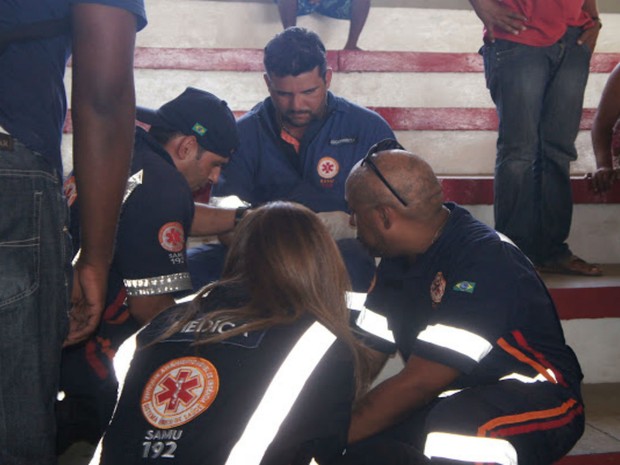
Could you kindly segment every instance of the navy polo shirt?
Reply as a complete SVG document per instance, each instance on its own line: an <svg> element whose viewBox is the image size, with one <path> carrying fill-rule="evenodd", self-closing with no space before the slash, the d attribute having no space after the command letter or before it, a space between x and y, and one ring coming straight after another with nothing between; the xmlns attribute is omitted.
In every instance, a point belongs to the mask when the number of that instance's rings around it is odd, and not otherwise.
<svg viewBox="0 0 620 465"><path fill-rule="evenodd" d="M0 55L0 125L7 131L30 149L43 155L58 172L62 174L62 163L60 151L61 135L67 109L66 94L63 80L67 61L71 53L71 34L68 30L66 34L47 39L25 41L11 43ZM5 31L12 30L24 24L63 18L70 16L72 5L78 3L94 3L126 9L136 15L138 31L147 25L143 0L22 0L0 2L0 30Z"/></svg>
<svg viewBox="0 0 620 465"><path fill-rule="evenodd" d="M218 196L236 195L254 205L276 200L288 200L300 203L317 212L332 211L349 211L344 196L345 181L354 164L362 159L372 145L386 138L394 138L394 134L384 119L374 112L328 93L327 114L324 118L311 124L302 140L299 153L280 137L280 128L276 122L274 105L269 98L258 104L238 121L240 146L223 169L220 179L213 189L213 195Z"/></svg>
<svg viewBox="0 0 620 465"><path fill-rule="evenodd" d="M452 203L446 203L452 213L440 237L427 251L411 262L405 258L383 259L378 269L376 285L366 302L367 307L387 317L398 347L404 358L415 355L455 368L462 373L453 387L468 387L496 381L514 373L533 378L538 375L554 377L559 384L570 386L577 395L582 374L574 353L566 344L554 304L544 284L525 255L509 240L474 218L464 209Z"/></svg>

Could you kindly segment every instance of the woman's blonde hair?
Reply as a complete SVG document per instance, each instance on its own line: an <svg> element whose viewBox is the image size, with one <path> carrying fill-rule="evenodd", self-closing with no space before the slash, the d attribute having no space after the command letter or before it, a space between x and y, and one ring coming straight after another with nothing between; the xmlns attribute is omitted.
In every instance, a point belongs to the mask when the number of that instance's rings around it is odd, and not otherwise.
<svg viewBox="0 0 620 465"><path fill-rule="evenodd" d="M306 207L290 202L277 201L265 205L249 213L237 227L226 260L221 280L203 288L189 306L174 315L172 325L160 339L170 336L199 314L206 295L213 289L220 286L241 285L248 293L248 299L237 308L221 308L197 317L211 321L234 322L234 327L222 333L202 333L198 335L195 344L205 344L214 343L247 332L265 329L277 325L292 323L308 313L351 347L355 358L357 390L359 395L366 384L369 361L365 350L352 334L349 325L349 311L346 304L346 291L350 289L349 278L337 246L318 216Z"/></svg>

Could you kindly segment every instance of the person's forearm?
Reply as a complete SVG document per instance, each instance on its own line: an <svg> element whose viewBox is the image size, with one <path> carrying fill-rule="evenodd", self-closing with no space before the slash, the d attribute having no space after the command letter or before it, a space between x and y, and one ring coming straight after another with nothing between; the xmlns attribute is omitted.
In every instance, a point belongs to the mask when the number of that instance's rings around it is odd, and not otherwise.
<svg viewBox="0 0 620 465"><path fill-rule="evenodd" d="M373 389L361 399L354 409L352 415L348 438L348 443L354 443L380 432L401 421L415 409L431 401L434 395L424 393L409 382L402 372L386 380Z"/></svg>
<svg viewBox="0 0 620 465"><path fill-rule="evenodd" d="M600 17L599 16L599 12L597 4L597 0L585 0L581 10L583 10L588 13L591 17L596 18Z"/></svg>
<svg viewBox="0 0 620 465"><path fill-rule="evenodd" d="M597 168L612 168L612 134L614 125L609 118L605 119L599 112L593 122L591 133L592 141Z"/></svg>
<svg viewBox="0 0 620 465"><path fill-rule="evenodd" d="M200 236L217 235L229 232L235 227L235 217L236 209L230 209L215 207L200 203L195 203L195 212L190 233L193 236Z"/></svg>
<svg viewBox="0 0 620 465"><path fill-rule="evenodd" d="M134 15L122 9L84 4L74 7L74 16L80 19L74 21L72 110L74 130L74 168L80 200L81 240L82 250L80 260L87 263L101 265L111 263L116 225L129 170L133 141L135 114L135 97L133 75L133 58L136 24ZM100 45L103 36L106 42ZM115 27L109 26L112 20Z"/></svg>

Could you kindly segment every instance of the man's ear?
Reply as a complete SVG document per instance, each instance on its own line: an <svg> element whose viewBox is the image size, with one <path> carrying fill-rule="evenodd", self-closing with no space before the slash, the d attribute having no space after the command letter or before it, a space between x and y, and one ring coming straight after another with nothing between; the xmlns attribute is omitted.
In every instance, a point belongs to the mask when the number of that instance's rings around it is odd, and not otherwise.
<svg viewBox="0 0 620 465"><path fill-rule="evenodd" d="M393 213L390 207L383 205L378 205L375 209L378 219L383 228L387 230L392 227L393 221L392 215Z"/></svg>
<svg viewBox="0 0 620 465"><path fill-rule="evenodd" d="M186 160L191 157L193 157L196 151L197 142L195 136L183 136L177 146L176 151L176 155L179 160Z"/></svg>
<svg viewBox="0 0 620 465"><path fill-rule="evenodd" d="M327 67L325 75L325 80L326 88L329 89L330 87L333 72L332 68L328 67Z"/></svg>
<svg viewBox="0 0 620 465"><path fill-rule="evenodd" d="M269 92L271 89L271 81L269 75L265 72L263 75L264 80L268 90Z"/></svg>

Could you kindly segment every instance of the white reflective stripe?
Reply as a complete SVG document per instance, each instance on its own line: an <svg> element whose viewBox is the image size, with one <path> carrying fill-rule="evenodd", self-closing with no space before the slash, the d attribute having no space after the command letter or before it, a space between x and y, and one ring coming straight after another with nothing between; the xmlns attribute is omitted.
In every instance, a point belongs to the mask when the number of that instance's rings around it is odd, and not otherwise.
<svg viewBox="0 0 620 465"><path fill-rule="evenodd" d="M457 393L462 391L464 389L456 389L452 390L449 390L445 391L438 395L438 398L444 398L449 397Z"/></svg>
<svg viewBox="0 0 620 465"><path fill-rule="evenodd" d="M523 383L548 382L549 380L543 375L539 373L536 377L531 377L517 373L513 373L500 378L500 380L508 380L512 379L517 380ZM553 380L557 383L557 379L554 373L551 369L547 369L546 371Z"/></svg>
<svg viewBox="0 0 620 465"><path fill-rule="evenodd" d="M301 337L281 365L266 391L264 396L247 425L241 437L232 450L225 465L259 465L267 449L305 384L315 368L336 339L335 335L316 321Z"/></svg>
<svg viewBox="0 0 620 465"><path fill-rule="evenodd" d="M453 350L462 354L478 362L484 358L492 350L492 344L483 338L471 332L462 329L439 324L428 326L417 336L419 340L427 342Z"/></svg>
<svg viewBox="0 0 620 465"><path fill-rule="evenodd" d="M363 307L356 321L356 325L361 329L367 332L390 342L393 343L395 342L393 334L389 328L387 318L364 307Z"/></svg>
<svg viewBox="0 0 620 465"><path fill-rule="evenodd" d="M352 310L362 311L365 307L364 306L367 295L367 293L347 291L346 294L347 307Z"/></svg>
<svg viewBox="0 0 620 465"><path fill-rule="evenodd" d="M128 296L146 296L166 294L172 293L178 291L192 289L191 279L188 272L181 272L168 275L137 279L124 279L123 282Z"/></svg>
<svg viewBox="0 0 620 465"><path fill-rule="evenodd" d="M424 454L429 458L438 457L459 461L479 463L494 463L504 465L518 465L518 459L516 450L511 443L503 439L469 436L447 433L442 433L434 432L428 434L424 450Z"/></svg>
<svg viewBox="0 0 620 465"><path fill-rule="evenodd" d="M137 187L143 183L144 170L140 170L132 175L128 180L122 202L123 206L129 197Z"/></svg>
<svg viewBox="0 0 620 465"><path fill-rule="evenodd" d="M499 237L502 242L505 242L510 244L514 246L514 247L518 247L516 245L510 238L503 234L497 231L495 231Z"/></svg>

